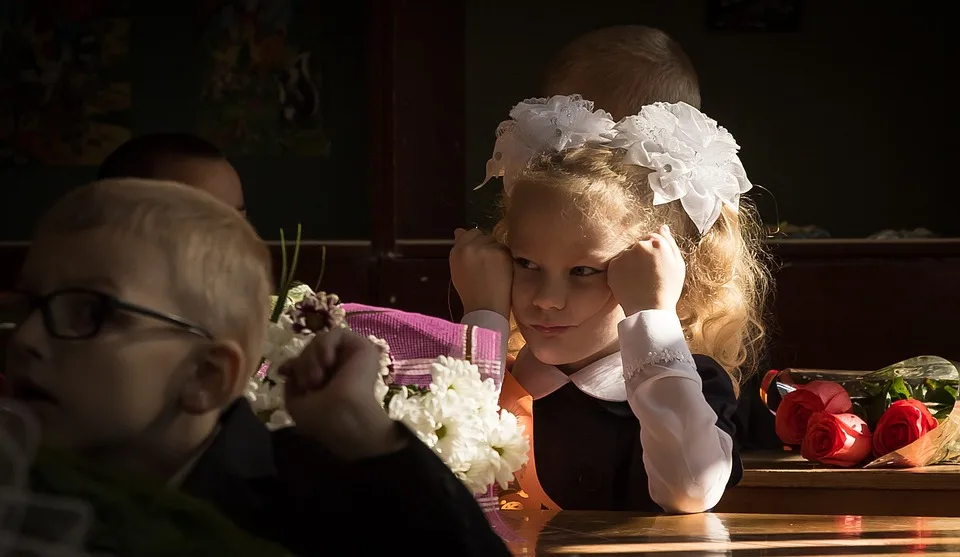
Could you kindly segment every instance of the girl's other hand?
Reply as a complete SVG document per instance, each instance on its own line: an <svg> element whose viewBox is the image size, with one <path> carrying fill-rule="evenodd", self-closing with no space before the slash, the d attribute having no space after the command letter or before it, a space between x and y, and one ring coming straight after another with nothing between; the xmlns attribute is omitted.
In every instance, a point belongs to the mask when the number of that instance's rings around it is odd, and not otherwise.
<svg viewBox="0 0 960 557"><path fill-rule="evenodd" d="M626 249L611 261L608 268L608 285L627 316L646 310L657 309L675 311L682 291L685 275L685 265L681 252L670 231L668 226L664 225L655 233Z"/></svg>
<svg viewBox="0 0 960 557"><path fill-rule="evenodd" d="M452 282L462 301L465 313L481 310L495 311L509 320L513 272L513 262L509 251L492 237L476 229L469 230L457 229L455 233L455 243L449 257Z"/></svg>

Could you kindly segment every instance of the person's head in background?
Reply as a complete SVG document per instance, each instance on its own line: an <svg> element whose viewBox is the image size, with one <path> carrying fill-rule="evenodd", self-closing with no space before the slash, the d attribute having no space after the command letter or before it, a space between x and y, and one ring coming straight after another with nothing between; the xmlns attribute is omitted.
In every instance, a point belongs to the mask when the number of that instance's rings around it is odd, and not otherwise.
<svg viewBox="0 0 960 557"><path fill-rule="evenodd" d="M699 109L701 104L698 78L693 65L679 44L661 30L641 25L626 25L602 28L582 35L566 45L548 65L542 84L542 95L547 97L578 94L594 102L596 108L610 112L614 120L638 114L643 106L657 102L684 102ZM513 317L511 320L511 335L508 348L510 357L514 358L524 344Z"/></svg>
<svg viewBox="0 0 960 557"><path fill-rule="evenodd" d="M603 28L582 35L564 47L548 67L543 84L543 94L547 96L580 94L584 98L594 101L596 108L610 112L615 121L639 113L643 106L657 102L684 102L700 109L701 100L697 75L691 62L679 44L662 31L645 26L632 25Z"/></svg>
<svg viewBox="0 0 960 557"><path fill-rule="evenodd" d="M103 161L97 173L97 180L117 178L135 178L178 182L203 190L242 213L246 213L243 192L239 175L220 150L211 143L197 136L185 133L155 133L135 137L122 144Z"/></svg>
<svg viewBox="0 0 960 557"><path fill-rule="evenodd" d="M0 299L3 320L15 326L6 351L6 377L11 395L32 407L42 423L45 445L77 452L102 462L161 476L173 474L214 431L221 411L239 397L259 361L268 309L262 302L272 291L268 248L241 214L202 191L178 183L133 179L100 181L69 192L42 217L14 291Z"/></svg>

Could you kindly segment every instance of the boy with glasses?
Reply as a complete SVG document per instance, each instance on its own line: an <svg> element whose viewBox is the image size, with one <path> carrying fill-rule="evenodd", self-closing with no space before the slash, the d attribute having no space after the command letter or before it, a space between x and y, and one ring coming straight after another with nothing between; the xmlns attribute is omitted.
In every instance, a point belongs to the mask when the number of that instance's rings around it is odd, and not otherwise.
<svg viewBox="0 0 960 557"><path fill-rule="evenodd" d="M369 341L345 330L317 336L300 358L290 363L286 405L298 426L270 433L240 395L260 359L271 288L268 248L238 212L196 189L177 184L142 180L107 180L74 190L58 202L41 220L15 290L1 298L0 320L13 330L7 349L6 382L11 395L31 408L41 422L45 445L78 453L101 466L153 478L212 503L241 528L282 545L299 555L387 554L406 536L426 526L431 533L416 538L420 555L507 555L506 550L469 493L444 465L406 429L390 420L373 397L373 384L379 369L379 351ZM374 520L377 536L349 536Z"/></svg>

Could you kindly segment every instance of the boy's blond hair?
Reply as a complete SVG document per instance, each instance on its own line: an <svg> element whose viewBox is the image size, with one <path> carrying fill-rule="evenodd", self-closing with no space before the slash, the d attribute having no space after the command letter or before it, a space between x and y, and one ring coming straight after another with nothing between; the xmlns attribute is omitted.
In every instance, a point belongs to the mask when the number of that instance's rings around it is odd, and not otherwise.
<svg viewBox="0 0 960 557"><path fill-rule="evenodd" d="M596 30L579 37L567 45L551 63L544 79L544 92L545 96L579 94L584 98L595 102L597 108L610 112L615 120L638 113L643 106L657 102L684 102L700 109L701 101L697 74L690 60L678 43L662 31L645 26L633 25L610 27Z"/></svg>
<svg viewBox="0 0 960 557"><path fill-rule="evenodd" d="M609 238L640 240L663 224L669 225L687 264L684 288L676 309L692 352L711 356L729 373L737 390L740 383L756 370L763 350L765 332L764 313L770 279L765 262L762 227L750 200L742 196L738 210L724 206L716 223L701 235L678 201L655 206L648 181L651 170L624 162L625 151L597 146L586 146L533 158L510 192L502 197L503 217L493 232L500 242L507 244L509 236L509 213L516 209L522 214L526 206L544 205L544 196L559 195L567 210L580 211L587 220L600 226ZM524 342L515 329L510 338L510 351L519 349Z"/></svg>
<svg viewBox="0 0 960 557"><path fill-rule="evenodd" d="M268 299L272 292L271 261L268 249L247 220L235 210L205 192L179 183L139 179L109 179L88 184L70 192L58 201L41 219L37 231L37 237L101 230L125 238L131 238L153 244L168 256L171 290L175 295L183 317L204 326L216 339L233 340L241 344L252 366L259 364L268 315Z"/></svg>

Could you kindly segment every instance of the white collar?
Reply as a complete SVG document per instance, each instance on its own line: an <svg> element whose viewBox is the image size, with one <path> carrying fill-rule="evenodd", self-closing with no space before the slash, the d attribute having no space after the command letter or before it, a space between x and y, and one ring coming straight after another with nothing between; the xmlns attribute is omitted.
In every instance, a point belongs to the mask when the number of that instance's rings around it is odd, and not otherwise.
<svg viewBox="0 0 960 557"><path fill-rule="evenodd" d="M627 400L626 388L620 351L609 355L568 376L554 366L542 363L525 347L520 352L510 372L517 381L535 400L545 397L571 382L580 390L591 397L610 402L622 402Z"/></svg>

